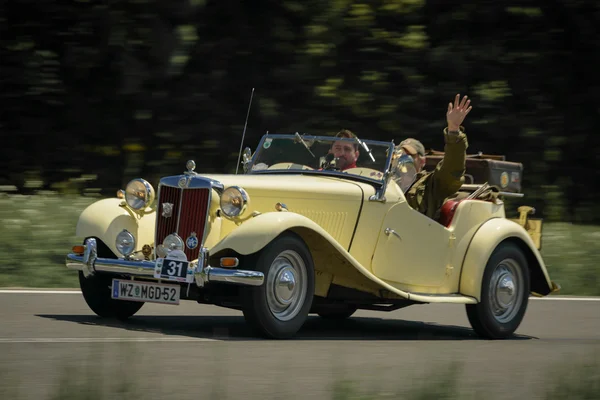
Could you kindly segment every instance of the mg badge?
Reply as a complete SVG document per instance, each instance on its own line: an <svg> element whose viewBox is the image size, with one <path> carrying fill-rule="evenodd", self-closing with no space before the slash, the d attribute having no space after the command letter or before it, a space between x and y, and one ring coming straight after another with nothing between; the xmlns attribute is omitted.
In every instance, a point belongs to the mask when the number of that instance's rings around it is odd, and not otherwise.
<svg viewBox="0 0 600 400"><path fill-rule="evenodd" d="M178 186L181 188L183 188L187 187L187 181L186 177L181 177L178 182Z"/></svg>
<svg viewBox="0 0 600 400"><path fill-rule="evenodd" d="M186 240L186 246L190 249L195 249L198 245L198 239L195 232L192 232L188 238Z"/></svg>
<svg viewBox="0 0 600 400"><path fill-rule="evenodd" d="M162 203L162 216L165 218L169 218L172 216L173 210L173 204L171 203Z"/></svg>

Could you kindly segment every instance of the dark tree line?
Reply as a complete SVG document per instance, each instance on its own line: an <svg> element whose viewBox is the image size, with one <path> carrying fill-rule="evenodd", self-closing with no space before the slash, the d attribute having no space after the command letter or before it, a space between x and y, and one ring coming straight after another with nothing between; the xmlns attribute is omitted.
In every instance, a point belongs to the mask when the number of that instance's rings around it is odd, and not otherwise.
<svg viewBox="0 0 600 400"><path fill-rule="evenodd" d="M73 192L97 187L109 195L137 175L154 182L162 175L181 172L187 158L194 158L202 171L234 172L251 88L256 88L245 144L253 147L264 132L306 132L326 134L348 127L363 137L399 142L405 136L419 137L428 148L441 149L445 107L457 92L471 96L474 108L466 124L471 152L503 154L524 164L526 201L540 210L545 218L590 222L600 222L600 213L594 205L600 194L598 159L600 140L594 129L599 125L600 5L594 1L544 0L456 2L444 0L311 1L273 0L237 1L171 0L74 1L10 0L0 5L0 80L1 116L0 185L14 185L23 194L45 189Z"/></svg>

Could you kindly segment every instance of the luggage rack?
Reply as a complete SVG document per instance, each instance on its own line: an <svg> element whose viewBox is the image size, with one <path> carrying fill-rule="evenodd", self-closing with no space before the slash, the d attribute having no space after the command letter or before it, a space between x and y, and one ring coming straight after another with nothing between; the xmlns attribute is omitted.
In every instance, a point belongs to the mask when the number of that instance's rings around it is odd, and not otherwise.
<svg viewBox="0 0 600 400"><path fill-rule="evenodd" d="M506 161L506 155L489 154L485 154L480 151L476 153L466 155L466 158L475 159L485 159L499 161ZM425 155L428 156L439 156L443 157L446 152L429 149Z"/></svg>
<svg viewBox="0 0 600 400"><path fill-rule="evenodd" d="M485 184L463 184L459 190L472 191L474 191L482 187ZM498 194L499 195L507 197L511 197L520 198L524 197L524 194L522 193L509 192L499 191Z"/></svg>
<svg viewBox="0 0 600 400"><path fill-rule="evenodd" d="M485 154L481 151L473 154L467 154L465 165L466 169L464 175L465 179L465 183L461 188L461 190L469 191L478 189L482 184L486 182L490 185L498 188L500 195L507 197L525 197L521 192L521 186L523 170L523 164L518 162L507 161L505 155L489 154ZM431 149L426 152L426 163L424 169L429 171L435 169L436 165L443 159L445 152Z"/></svg>

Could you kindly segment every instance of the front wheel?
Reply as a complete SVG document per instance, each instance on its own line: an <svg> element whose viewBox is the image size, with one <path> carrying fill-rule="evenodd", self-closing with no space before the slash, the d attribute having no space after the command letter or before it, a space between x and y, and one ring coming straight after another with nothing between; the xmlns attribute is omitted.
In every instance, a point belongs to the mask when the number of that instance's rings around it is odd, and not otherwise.
<svg viewBox="0 0 600 400"><path fill-rule="evenodd" d="M264 273L265 277L263 285L256 287L245 287L242 291L243 309L244 317L250 325L264 336L271 338L283 339L294 336L306 320L311 307L314 294L314 266L311 254L304 242L296 234L287 233L280 236L262 250L257 257L256 269Z"/></svg>
<svg viewBox="0 0 600 400"><path fill-rule="evenodd" d="M79 277L80 287L84 298L90 309L100 317L109 318L115 318L121 320L125 320L132 316L140 310L144 303L124 300L116 300L111 298L111 284L112 280L110 276L104 275L96 275L86 278L80 270Z"/></svg>
<svg viewBox="0 0 600 400"><path fill-rule="evenodd" d="M527 261L523 253L514 243L503 243L493 252L485 268L481 290L481 299L479 303L466 305L467 316L472 327L477 334L483 337L491 339L503 339L512 335L521 323L527 308L530 289L530 276Z"/></svg>

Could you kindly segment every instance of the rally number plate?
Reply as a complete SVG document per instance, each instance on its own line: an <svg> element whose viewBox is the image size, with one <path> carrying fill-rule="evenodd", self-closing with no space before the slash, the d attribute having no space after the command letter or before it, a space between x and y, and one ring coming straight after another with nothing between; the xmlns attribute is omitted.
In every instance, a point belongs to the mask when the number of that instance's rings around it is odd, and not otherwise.
<svg viewBox="0 0 600 400"><path fill-rule="evenodd" d="M145 282L126 280L112 279L112 299L156 303L178 305L180 302L180 285L157 284L149 282Z"/></svg>
<svg viewBox="0 0 600 400"><path fill-rule="evenodd" d="M172 259L168 259L158 258L156 263L156 267L154 273L154 277L158 279L165 279L172 280L180 282L190 282L191 275L188 274L188 270L189 262Z"/></svg>

